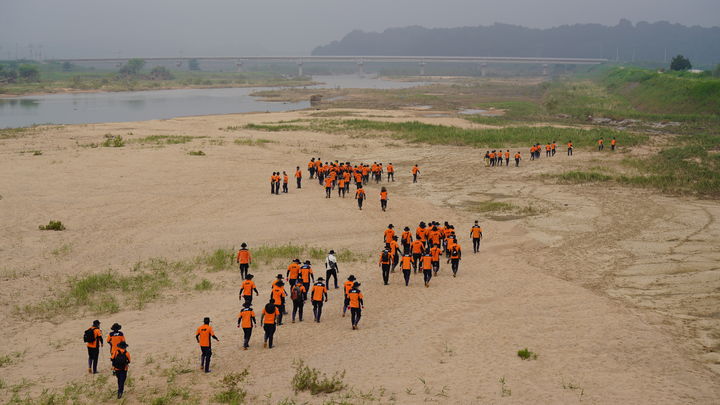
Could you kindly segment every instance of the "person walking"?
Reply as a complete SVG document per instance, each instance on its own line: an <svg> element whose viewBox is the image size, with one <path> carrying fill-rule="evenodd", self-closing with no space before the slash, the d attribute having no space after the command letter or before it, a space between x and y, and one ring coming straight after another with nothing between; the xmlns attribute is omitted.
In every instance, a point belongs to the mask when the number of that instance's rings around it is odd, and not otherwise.
<svg viewBox="0 0 720 405"><path fill-rule="evenodd" d="M568 156L572 156L573 154L573 145L572 141L569 140L567 143L567 154Z"/></svg>
<svg viewBox="0 0 720 405"><path fill-rule="evenodd" d="M387 181L390 182L390 181L394 182L394 169L395 171L393 164L390 162L387 167Z"/></svg>
<svg viewBox="0 0 720 405"><path fill-rule="evenodd" d="M330 288L330 278L332 277L334 280L334 288L338 289L338 276L339 271L337 261L334 250L330 250L327 257L325 261L326 273L326 279L327 287Z"/></svg>
<svg viewBox="0 0 720 405"><path fill-rule="evenodd" d="M459 265L461 258L462 254L461 250L461 246L458 244L456 239L454 239L451 249L450 254L451 268L453 273L453 277L457 277L456 276L459 269Z"/></svg>
<svg viewBox="0 0 720 405"><path fill-rule="evenodd" d="M289 177L286 172L287 171L283 171L283 193L288 193L288 189Z"/></svg>
<svg viewBox="0 0 720 405"><path fill-rule="evenodd" d="M273 340L276 329L276 322L278 317L280 313L274 304L272 298L269 303L266 304L263 310L261 317L261 322L263 326L265 334L264 335L264 342L263 347L273 348Z"/></svg>
<svg viewBox="0 0 720 405"><path fill-rule="evenodd" d="M403 248L403 255L407 254L411 252L411 245L413 241L412 233L410 232L410 228L406 226L405 228L404 226L404 231L401 235L401 241Z"/></svg>
<svg viewBox="0 0 720 405"><path fill-rule="evenodd" d="M278 318L276 323L278 326L282 325L282 318L285 313L286 315L285 300L287 295L284 288L284 281L280 280L273 285L271 293L271 299L275 305L279 312Z"/></svg>
<svg viewBox="0 0 720 405"><path fill-rule="evenodd" d="M301 266L300 264L300 260L296 258L292 262L288 267L286 277L288 280L291 289L298 281Z"/></svg>
<svg viewBox="0 0 720 405"><path fill-rule="evenodd" d="M417 179L418 175L420 172L420 170L417 164L416 164L412 167L411 172L413 176L413 183L417 183Z"/></svg>
<svg viewBox="0 0 720 405"><path fill-rule="evenodd" d="M478 220L477 219L474 224L471 228L470 233L473 243L473 253L479 253L480 243L483 236L482 229L479 225Z"/></svg>
<svg viewBox="0 0 720 405"><path fill-rule="evenodd" d="M219 342L219 338L214 334L214 330L210 325L210 317L205 317L201 326L196 330L196 338L201 350L201 362L200 369L206 373L210 373L210 363L212 355L211 343L211 339L214 339Z"/></svg>
<svg viewBox="0 0 720 405"><path fill-rule="evenodd" d="M359 209L359 210L363 210L362 209L363 202L366 197L366 195L364 190L361 184L358 189L356 191L355 197L357 201Z"/></svg>
<svg viewBox="0 0 720 405"><path fill-rule="evenodd" d="M354 282L353 287L348 293L348 297L346 299L346 306L350 307L351 315L351 322L353 330L357 330L359 321L361 317L362 309L364 309L364 296L359 288L361 284L358 282Z"/></svg>
<svg viewBox="0 0 720 405"><path fill-rule="evenodd" d="M432 277L432 271L433 267L432 262L432 257L429 249L425 250L421 259L421 266L423 273L424 285L428 289L430 281Z"/></svg>
<svg viewBox="0 0 720 405"><path fill-rule="evenodd" d="M514 156L515 162L515 167L519 167L520 162L521 158L521 153L518 151L517 151Z"/></svg>
<svg viewBox="0 0 720 405"><path fill-rule="evenodd" d="M251 337L253 328L256 324L255 314L252 308L250 303L247 302L243 304L243 308L239 314L238 313L237 327L243 329L244 336L243 341L243 350L248 350L249 346L249 342Z"/></svg>
<svg viewBox="0 0 720 405"><path fill-rule="evenodd" d="M314 282L315 279L313 271L311 267L311 263L309 260L305 260L304 264L300 269L300 278L301 282L305 288L304 300L307 301L307 293L309 293L311 280Z"/></svg>
<svg viewBox="0 0 720 405"><path fill-rule="evenodd" d="M349 291L351 290L356 279L354 275L350 275L343 285L344 289L343 311L342 316L343 317L345 317L348 306L347 307L346 300L347 300Z"/></svg>
<svg viewBox="0 0 720 405"><path fill-rule="evenodd" d="M603 151L604 149L604 142L603 138L601 138L597 141L598 147L598 151Z"/></svg>
<svg viewBox="0 0 720 405"><path fill-rule="evenodd" d="M616 138L614 136L611 141L611 151L615 151L616 146L617 142Z"/></svg>
<svg viewBox="0 0 720 405"><path fill-rule="evenodd" d="M249 271L249 267L252 262L250 251L247 249L247 245L244 241L241 245L241 249L238 252L236 260L239 265L240 274L242 279L246 279L245 278Z"/></svg>
<svg viewBox="0 0 720 405"><path fill-rule="evenodd" d="M252 303L252 294L254 291L257 297L259 293L253 280L254 275L250 274L245 275L245 279L241 285L241 289L239 295L239 299L243 299L245 303Z"/></svg>
<svg viewBox="0 0 720 405"><path fill-rule="evenodd" d="M381 268L383 281L384 285L388 285L389 281L389 277L391 264L391 257L388 249L385 249L380 253L379 266Z"/></svg>
<svg viewBox="0 0 720 405"><path fill-rule="evenodd" d="M120 331L122 327L119 323L114 323L111 327L111 331L108 335L106 341L110 348L110 358L112 359L114 353L118 346L119 342L125 342L126 340L124 336L123 332Z"/></svg>
<svg viewBox="0 0 720 405"><path fill-rule="evenodd" d="M88 373L93 374L97 374L97 367L99 356L100 347L104 346L102 332L100 328L100 320L94 320L91 327L84 332L83 339L86 344L88 355Z"/></svg>
<svg viewBox="0 0 720 405"><path fill-rule="evenodd" d="M433 273L436 277L438 273L440 268L440 257L442 254L442 249L441 249L439 244L434 244L432 248L430 248L430 254L432 258L432 265Z"/></svg>
<svg viewBox="0 0 720 405"><path fill-rule="evenodd" d="M382 187L381 189L380 196L380 201L381 209L384 213L385 212L387 208L388 194L386 187Z"/></svg>
<svg viewBox="0 0 720 405"><path fill-rule="evenodd" d="M424 250L424 241L420 239L417 239L412 242L411 247L413 266L413 272L417 272L418 268L418 264Z"/></svg>
<svg viewBox="0 0 720 405"><path fill-rule="evenodd" d="M406 253L401 257L400 262L401 269L404 277L406 287L409 285L411 270L413 266L413 261L412 257L410 253Z"/></svg>
<svg viewBox="0 0 720 405"><path fill-rule="evenodd" d="M301 172L299 165L298 167L297 165L295 174L296 182L296 187L297 189L301 189L302 177L302 170Z"/></svg>
<svg viewBox="0 0 720 405"><path fill-rule="evenodd" d="M313 306L313 310L314 318L315 322L319 323L321 318L322 312L323 303L327 301L327 289L324 283L323 284L324 279L320 276L317 281L313 286L311 296L311 301Z"/></svg>
<svg viewBox="0 0 720 405"><path fill-rule="evenodd" d="M113 373L116 376L118 385L117 398L121 399L124 393L124 388L131 359L130 353L127 350L128 344L124 341L119 341L111 358Z"/></svg>
<svg viewBox="0 0 720 405"><path fill-rule="evenodd" d="M300 283L292 285L290 295L293 306L292 313L292 323L295 323L296 315L297 315L300 322L303 320L304 298L307 292L305 287Z"/></svg>

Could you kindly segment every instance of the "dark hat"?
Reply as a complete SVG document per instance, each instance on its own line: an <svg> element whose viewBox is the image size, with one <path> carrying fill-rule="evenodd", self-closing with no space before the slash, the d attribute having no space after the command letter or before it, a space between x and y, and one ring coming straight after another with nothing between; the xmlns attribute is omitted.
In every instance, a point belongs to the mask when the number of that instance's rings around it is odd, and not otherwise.
<svg viewBox="0 0 720 405"><path fill-rule="evenodd" d="M354 282L353 284L353 288L356 288L360 286L362 284L359 282Z"/></svg>
<svg viewBox="0 0 720 405"><path fill-rule="evenodd" d="M354 275L350 275L348 278L349 281L355 281L356 279Z"/></svg>
<svg viewBox="0 0 720 405"><path fill-rule="evenodd" d="M394 228L393 224L389 224L388 227L389 228Z"/></svg>
<svg viewBox="0 0 720 405"><path fill-rule="evenodd" d="M203 321L205 324L209 324L210 323L210 319L209 317L205 317Z"/></svg>
<svg viewBox="0 0 720 405"><path fill-rule="evenodd" d="M320 277L316 280L319 282L324 281L324 278L322 277Z"/></svg>
<svg viewBox="0 0 720 405"><path fill-rule="evenodd" d="M255 277L254 276L253 274L252 274L247 274L245 278L247 279L245 280L250 280Z"/></svg>
<svg viewBox="0 0 720 405"><path fill-rule="evenodd" d="M243 242L242 244L241 242L241 247L243 248L247 247L247 244Z"/></svg>
<svg viewBox="0 0 720 405"><path fill-rule="evenodd" d="M244 302L246 303L243 303L243 307L246 308L252 307L251 306L252 304L248 302Z"/></svg>
<svg viewBox="0 0 720 405"><path fill-rule="evenodd" d="M307 259L304 263L304 264L309 265L312 263L308 260Z"/></svg>
<svg viewBox="0 0 720 405"><path fill-rule="evenodd" d="M112 330L116 331L121 329L122 328L120 324L116 323L115 323L111 326L111 330Z"/></svg>
<svg viewBox="0 0 720 405"><path fill-rule="evenodd" d="M298 263L300 263L300 260L296 258L296 259L293 260L293 262Z"/></svg>
<svg viewBox="0 0 720 405"><path fill-rule="evenodd" d="M281 274L277 274L276 278L279 279L284 279L283 275Z"/></svg>
<svg viewBox="0 0 720 405"><path fill-rule="evenodd" d="M118 343L117 346L118 347L122 349L124 349L128 347L129 345L124 341L122 341Z"/></svg>
<svg viewBox="0 0 720 405"><path fill-rule="evenodd" d="M410 229L407 225L404 229L405 231L409 231Z"/></svg>
<svg viewBox="0 0 720 405"><path fill-rule="evenodd" d="M331 249L329 252L329 254L335 254L334 250Z"/></svg>
<svg viewBox="0 0 720 405"><path fill-rule="evenodd" d="M93 326L98 326L100 325L100 321L99 320L95 320L92 322Z"/></svg>
<svg viewBox="0 0 720 405"><path fill-rule="evenodd" d="M275 284L279 287L285 286L284 285L285 283L283 281L279 281Z"/></svg>

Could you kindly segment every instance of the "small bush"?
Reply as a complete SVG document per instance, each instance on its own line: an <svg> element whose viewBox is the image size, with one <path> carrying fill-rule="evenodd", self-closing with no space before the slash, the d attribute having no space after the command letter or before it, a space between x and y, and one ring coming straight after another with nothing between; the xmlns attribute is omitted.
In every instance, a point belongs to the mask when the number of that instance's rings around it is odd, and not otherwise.
<svg viewBox="0 0 720 405"><path fill-rule="evenodd" d="M33 151L33 155L35 156L39 156L43 154L43 152L38 150L34 150L36 151Z"/></svg>
<svg viewBox="0 0 720 405"><path fill-rule="evenodd" d="M106 134L105 136L105 140L101 145L101 146L106 147L125 147L125 142L121 135L115 136L110 134Z"/></svg>
<svg viewBox="0 0 720 405"><path fill-rule="evenodd" d="M518 351L517 354L522 360L535 360L539 357L538 356L537 354L531 351L526 348L523 349Z"/></svg>
<svg viewBox="0 0 720 405"><path fill-rule="evenodd" d="M220 383L223 390L213 396L213 402L237 405L239 404L243 404L247 395L247 391L239 385L244 383L249 375L249 371L245 368L242 372L236 373L231 373L224 376Z"/></svg>
<svg viewBox="0 0 720 405"><path fill-rule="evenodd" d="M41 230L46 230L61 231L66 230L66 228L62 223L61 221L51 221L53 220L49 221L48 225L40 225L39 228Z"/></svg>
<svg viewBox="0 0 720 405"><path fill-rule="evenodd" d="M197 261L209 267L209 271L221 271L232 267L233 260L235 256L235 252L228 249L217 249L211 253L203 256L198 257Z"/></svg>
<svg viewBox="0 0 720 405"><path fill-rule="evenodd" d="M203 156L207 155L201 150L197 150L199 151L190 151L189 150L188 155L195 156Z"/></svg>
<svg viewBox="0 0 720 405"><path fill-rule="evenodd" d="M556 176L563 182L570 183L588 183L605 182L609 181L614 178L611 176L594 171L581 171L575 170L566 172Z"/></svg>
<svg viewBox="0 0 720 405"><path fill-rule="evenodd" d="M265 146L265 145L270 143L274 143L274 141L266 139L260 138L257 139L253 138L239 138L234 140L234 143L238 145L257 146Z"/></svg>
<svg viewBox="0 0 720 405"><path fill-rule="evenodd" d="M194 287L195 290L200 291L204 291L212 289L213 285L212 284L209 280L205 279L204 278L201 282L197 283Z"/></svg>
<svg viewBox="0 0 720 405"><path fill-rule="evenodd" d="M345 375L345 371L335 373L332 377L328 377L325 373L321 373L318 369L307 367L302 360L295 360L294 365L296 372L291 383L295 393L302 391L310 391L311 395L316 395L320 393L331 393L343 390L346 386L343 381Z"/></svg>

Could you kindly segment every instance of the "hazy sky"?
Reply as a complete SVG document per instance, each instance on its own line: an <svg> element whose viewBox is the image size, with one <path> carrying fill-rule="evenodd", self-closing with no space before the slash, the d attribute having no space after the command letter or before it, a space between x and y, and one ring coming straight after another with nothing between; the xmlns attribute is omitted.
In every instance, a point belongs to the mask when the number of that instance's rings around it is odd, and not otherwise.
<svg viewBox="0 0 720 405"><path fill-rule="evenodd" d="M614 26L622 17L637 22L671 21L687 25L720 26L720 0L359 0L119 0L0 0L0 58L15 57L16 48L20 57L27 57L32 49L35 54L40 48L44 57L189 56L279 55L307 55L314 47L341 38L351 30L381 31L387 28L414 25L430 27L449 27L487 25L498 22L541 28L573 23L600 23Z"/></svg>

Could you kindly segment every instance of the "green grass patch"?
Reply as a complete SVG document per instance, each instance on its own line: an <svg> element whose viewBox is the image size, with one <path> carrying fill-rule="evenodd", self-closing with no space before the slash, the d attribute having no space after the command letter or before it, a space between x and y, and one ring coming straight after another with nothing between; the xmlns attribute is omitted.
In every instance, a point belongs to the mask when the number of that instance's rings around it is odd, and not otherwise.
<svg viewBox="0 0 720 405"><path fill-rule="evenodd" d="M188 155L193 156L206 156L206 154L201 150L197 150L199 151L190 151L189 150Z"/></svg>
<svg viewBox="0 0 720 405"><path fill-rule="evenodd" d="M61 221L55 221L51 220L47 225L40 225L37 227L41 230L63 231L67 229Z"/></svg>
<svg viewBox="0 0 720 405"><path fill-rule="evenodd" d="M196 137L181 135L151 135L141 138L133 139L130 141L134 143L145 144L154 144L158 145L177 144L182 144L187 143L192 141Z"/></svg>
<svg viewBox="0 0 720 405"><path fill-rule="evenodd" d="M57 248L52 250L51 253L53 256L58 257L67 256L72 250L72 245L70 244L63 244L63 245Z"/></svg>
<svg viewBox="0 0 720 405"><path fill-rule="evenodd" d="M116 383L113 388L114 378L111 383L108 375L99 374L90 380L80 381L75 381L68 383L62 388L53 390L45 389L38 395L33 397L28 394L21 397L20 391L32 384L25 381L20 385L11 387L13 394L7 404L20 405L44 405L99 403L108 402L116 396ZM131 385L130 378L126 386Z"/></svg>
<svg viewBox="0 0 720 405"><path fill-rule="evenodd" d="M117 135L107 134L105 135L105 139L101 144L101 146L106 147L124 147L125 145L125 141L121 135Z"/></svg>
<svg viewBox="0 0 720 405"><path fill-rule="evenodd" d="M475 104L472 109L482 109L487 110L492 109L499 110L503 110L504 114L491 116L479 114L480 115L467 115L463 117L469 121L489 125L507 125L514 122L523 122L538 121L546 119L547 113L543 106L533 102L527 101L509 101L505 102L496 102Z"/></svg>
<svg viewBox="0 0 720 405"><path fill-rule="evenodd" d="M129 274L123 274L117 271L109 270L99 273L73 277L68 280L65 289L53 297L44 299L40 302L19 308L19 312L36 318L47 319L53 319L61 315L76 314L80 311L87 311L93 314L112 313L118 312L122 306L134 309L142 309L150 302L160 297L161 292L174 285L174 276L185 274L192 270L192 266L184 262L169 262L163 259L152 259L148 261L137 263Z"/></svg>
<svg viewBox="0 0 720 405"><path fill-rule="evenodd" d="M598 171L588 171L575 170L571 171L568 171L561 174L557 175L557 177L561 182L568 183L590 183L605 182L613 180L612 176L597 172Z"/></svg>
<svg viewBox="0 0 720 405"><path fill-rule="evenodd" d="M275 143L276 142L268 139L247 137L248 138L238 138L234 140L235 145L254 146L264 146L271 143Z"/></svg>
<svg viewBox="0 0 720 405"><path fill-rule="evenodd" d="M526 348L523 349L519 350L518 349L517 355L523 360L535 360L539 357L536 353L531 351Z"/></svg>
<svg viewBox="0 0 720 405"><path fill-rule="evenodd" d="M161 396L151 398L146 402L152 405L164 405L187 404L195 404L200 402L194 398L189 389L173 386L169 386L166 392Z"/></svg>
<svg viewBox="0 0 720 405"><path fill-rule="evenodd" d="M244 403L247 396L247 392L243 387L249 375L249 371L245 369L241 372L229 373L224 376L220 382L221 391L217 393L213 396L213 401L217 403L230 404L236 405Z"/></svg>
<svg viewBox="0 0 720 405"><path fill-rule="evenodd" d="M295 393L303 391L309 391L313 396L322 393L331 393L343 390L346 386L343 381L345 375L345 371L334 373L331 377L317 369L305 365L303 360L296 360L294 363L295 372L291 384Z"/></svg>
<svg viewBox="0 0 720 405"><path fill-rule="evenodd" d="M0 368L8 366L13 364L25 354L22 352L13 352L13 353L5 355L0 355Z"/></svg>
<svg viewBox="0 0 720 405"><path fill-rule="evenodd" d="M193 288L197 291L205 291L209 290L213 288L213 284L208 280L204 279L198 283Z"/></svg>
<svg viewBox="0 0 720 405"><path fill-rule="evenodd" d="M278 128L283 131L298 131L305 130L330 133L342 133L358 136L384 136L414 143L420 143L495 148L525 146L537 143L546 143L555 140L561 144L571 139L576 147L593 147L599 138L610 139L615 136L621 145L634 146L646 141L648 136L602 128L591 129L543 127L509 127L493 129L467 129L451 126L427 124L416 121L406 122L387 122L358 119L352 120L313 120L309 122L290 124L271 124L255 125L255 128Z"/></svg>

